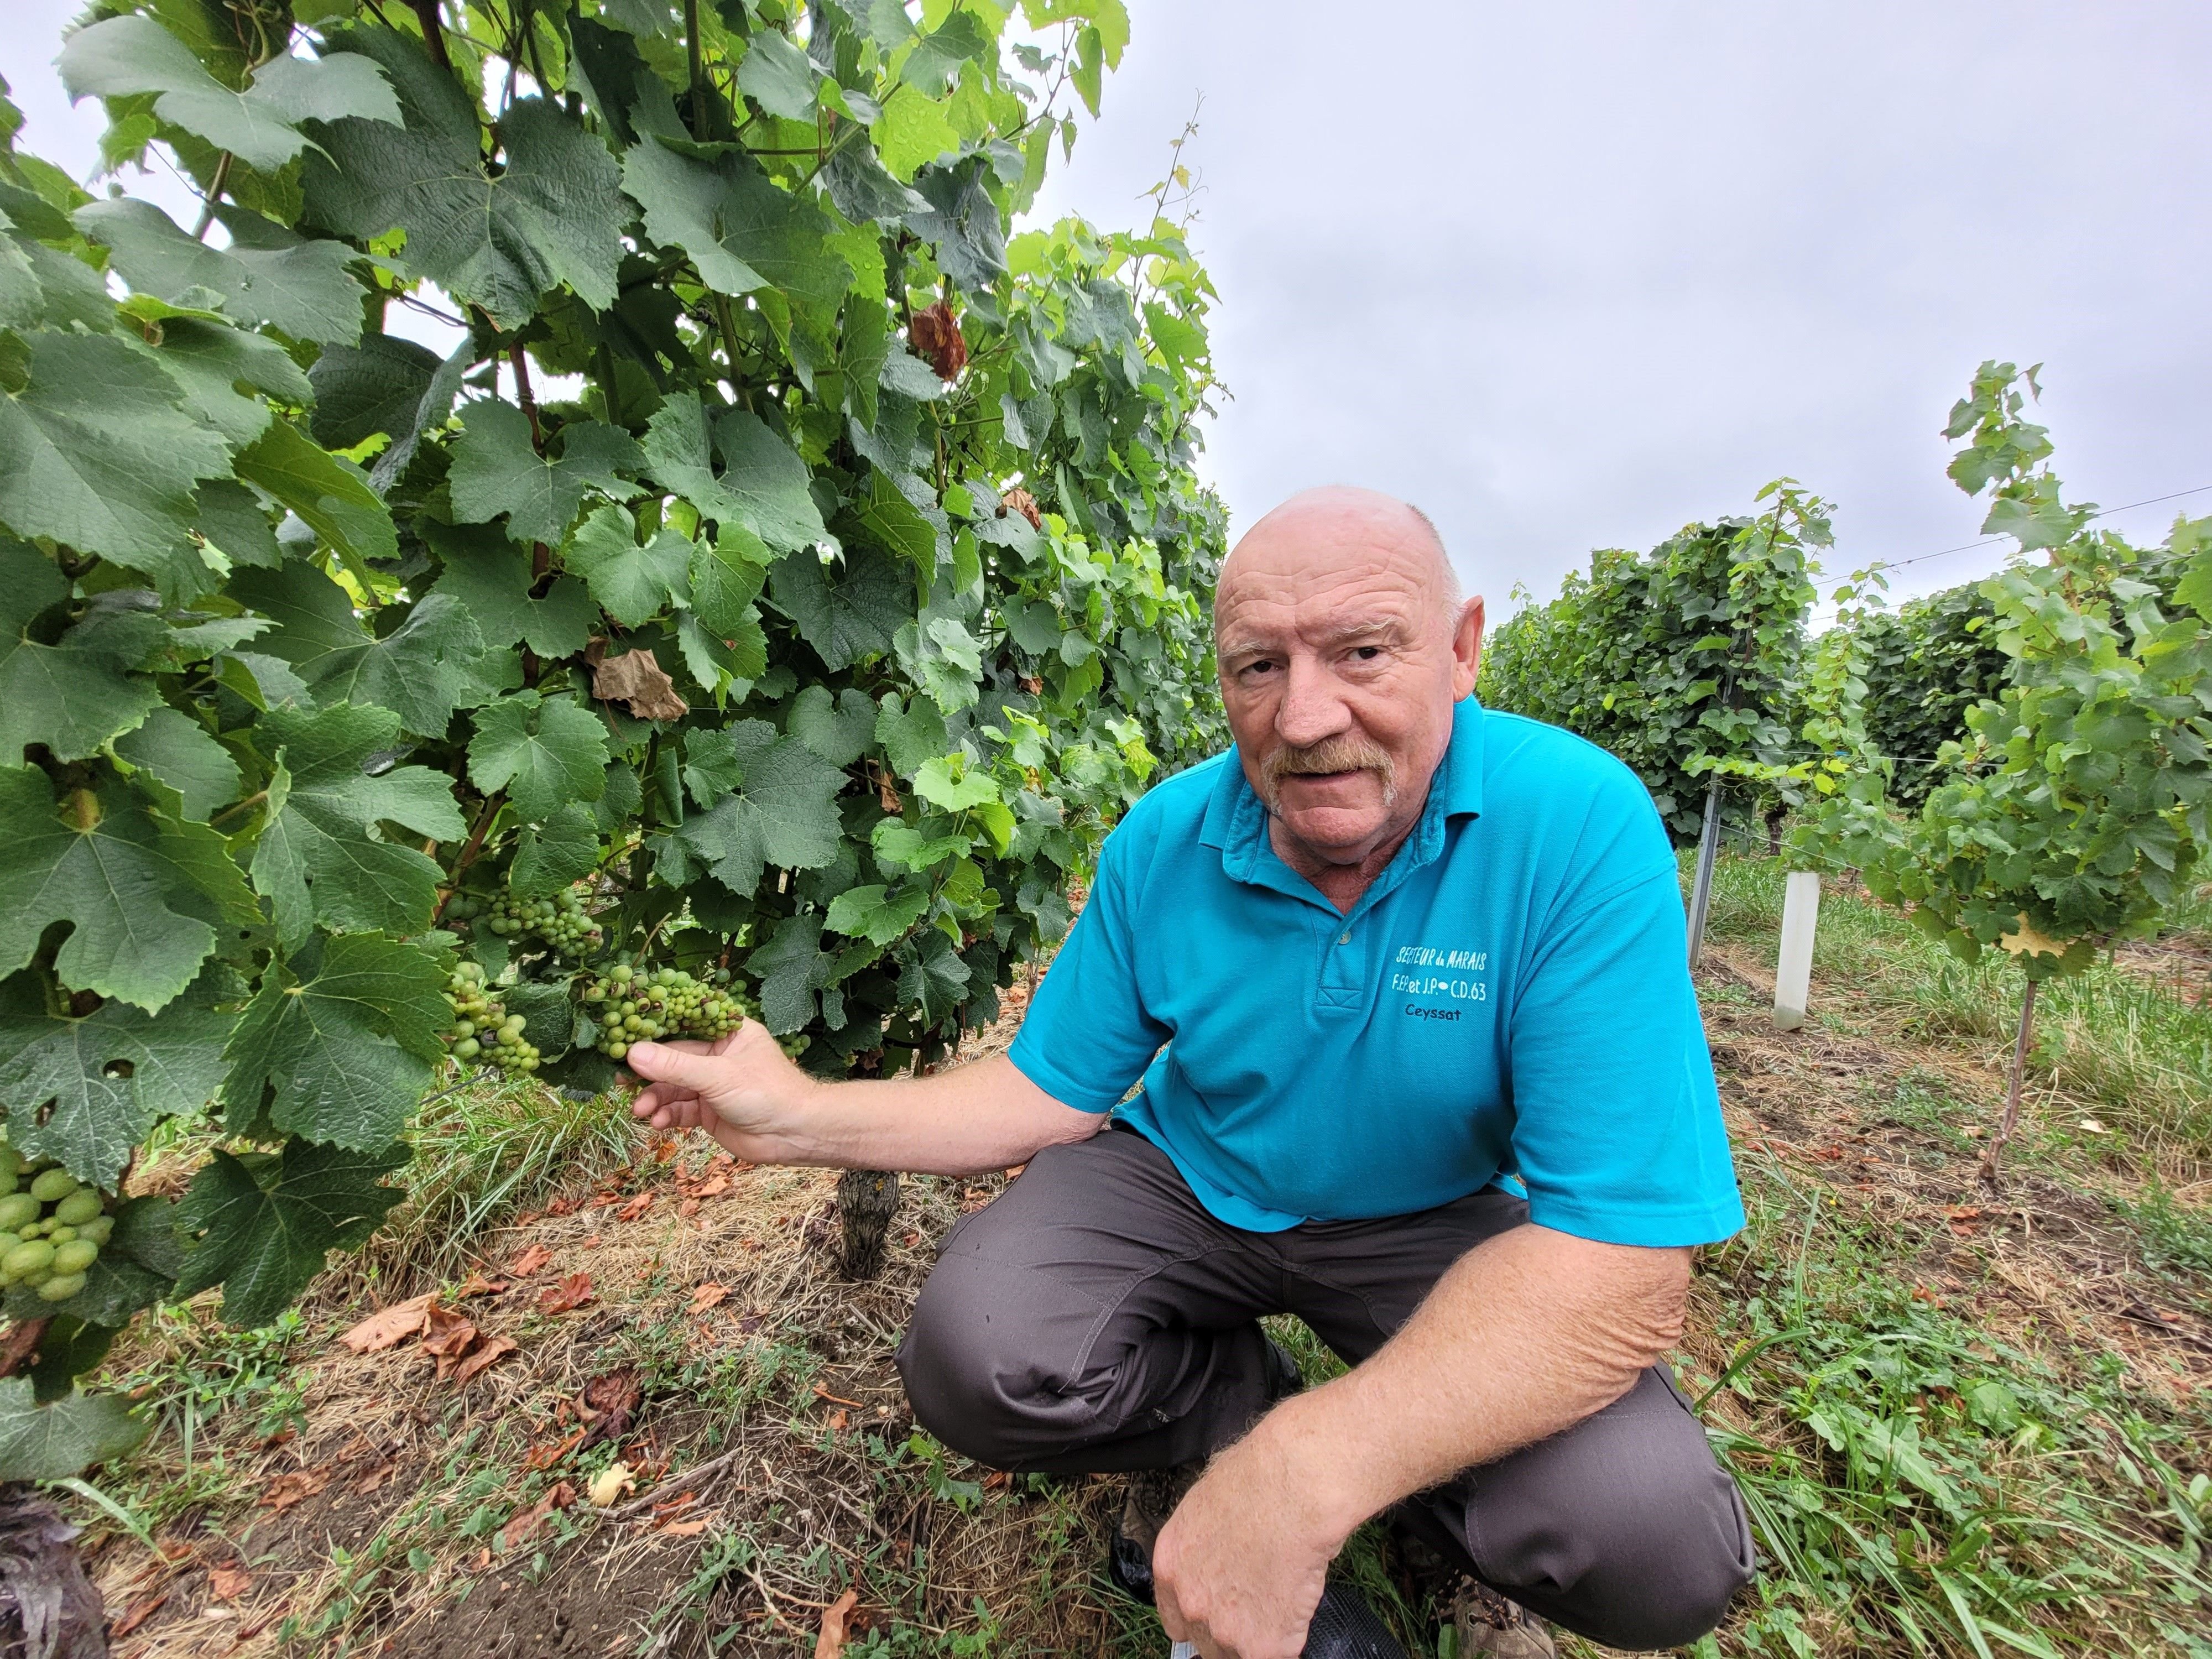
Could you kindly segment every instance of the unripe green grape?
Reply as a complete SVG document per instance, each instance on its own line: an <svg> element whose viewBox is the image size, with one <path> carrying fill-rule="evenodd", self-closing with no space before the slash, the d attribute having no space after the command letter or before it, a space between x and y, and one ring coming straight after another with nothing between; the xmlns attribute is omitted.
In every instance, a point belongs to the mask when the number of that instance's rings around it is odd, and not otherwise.
<svg viewBox="0 0 2212 1659"><path fill-rule="evenodd" d="M38 1219L42 1207L39 1200L27 1194L16 1194L0 1199L0 1232L19 1233L24 1226Z"/></svg>
<svg viewBox="0 0 2212 1659"><path fill-rule="evenodd" d="M482 1046L475 1037L463 1038L454 1045L453 1053L456 1058L464 1061L473 1060L478 1058L482 1052Z"/></svg>
<svg viewBox="0 0 2212 1659"><path fill-rule="evenodd" d="M38 1292L41 1298L52 1303L65 1301L82 1291L87 1281L86 1273L79 1273L58 1275L48 1279L38 1286Z"/></svg>
<svg viewBox="0 0 2212 1659"><path fill-rule="evenodd" d="M0 1257L0 1269L20 1279L31 1277L47 1269L53 1259L55 1247L43 1241L34 1240L20 1244Z"/></svg>
<svg viewBox="0 0 2212 1659"><path fill-rule="evenodd" d="M618 1060L624 1058L628 1051L628 1043L619 1039L606 1044L605 1050L608 1057Z"/></svg>
<svg viewBox="0 0 2212 1659"><path fill-rule="evenodd" d="M59 1275L81 1274L90 1267L99 1255L100 1247L90 1241L80 1239L61 1245L56 1249L52 1264L53 1270Z"/></svg>
<svg viewBox="0 0 2212 1659"><path fill-rule="evenodd" d="M58 1204L53 1218L66 1225L79 1226L98 1216L102 1211L103 1200L96 1189L84 1188L70 1194Z"/></svg>
<svg viewBox="0 0 2212 1659"><path fill-rule="evenodd" d="M79 1241L88 1241L97 1245L105 1245L112 1237L114 1223L113 1216L103 1215L80 1226L77 1231Z"/></svg>
<svg viewBox="0 0 2212 1659"><path fill-rule="evenodd" d="M30 1195L43 1204L54 1203L77 1190L81 1183L65 1170L53 1169L43 1173L33 1181L30 1188Z"/></svg>
<svg viewBox="0 0 2212 1659"><path fill-rule="evenodd" d="M78 1237L78 1230L73 1226L50 1219L47 1224L46 1240L58 1248L70 1243Z"/></svg>

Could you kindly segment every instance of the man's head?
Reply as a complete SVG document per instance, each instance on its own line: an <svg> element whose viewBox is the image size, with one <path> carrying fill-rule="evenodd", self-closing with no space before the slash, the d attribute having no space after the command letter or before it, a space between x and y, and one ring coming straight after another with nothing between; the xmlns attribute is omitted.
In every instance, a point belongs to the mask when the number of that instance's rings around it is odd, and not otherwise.
<svg viewBox="0 0 2212 1659"><path fill-rule="evenodd" d="M1484 605L1480 597L1464 601L1434 526L1413 507L1376 492L1343 486L1303 491L1259 520L1237 544L1221 571L1214 609L1223 700L1248 778L1296 849L1315 862L1349 866L1395 844L1419 816L1431 778L1449 742L1454 704L1472 691L1479 666Z"/></svg>

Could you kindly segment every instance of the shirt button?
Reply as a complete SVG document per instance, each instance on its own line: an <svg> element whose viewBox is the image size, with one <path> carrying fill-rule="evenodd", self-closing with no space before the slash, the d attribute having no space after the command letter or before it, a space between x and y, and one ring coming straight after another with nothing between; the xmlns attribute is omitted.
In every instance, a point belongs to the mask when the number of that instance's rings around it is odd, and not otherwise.
<svg viewBox="0 0 2212 1659"><path fill-rule="evenodd" d="M1352 936L1348 931L1340 934L1336 942L1340 945L1347 944L1351 941Z"/></svg>

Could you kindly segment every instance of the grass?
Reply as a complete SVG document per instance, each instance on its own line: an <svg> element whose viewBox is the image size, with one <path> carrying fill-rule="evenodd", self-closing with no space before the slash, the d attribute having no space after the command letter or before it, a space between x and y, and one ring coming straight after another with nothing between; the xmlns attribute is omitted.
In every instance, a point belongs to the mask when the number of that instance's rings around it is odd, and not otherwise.
<svg viewBox="0 0 2212 1659"><path fill-rule="evenodd" d="M162 1426L143 1451L102 1477L105 1493L182 1561L160 1566L113 1516L75 1498L112 1607L163 1586L173 1599L137 1636L134 1659L194 1655L215 1606L201 1567L234 1559L252 1569L239 1659L450 1659L499 1650L750 1659L811 1652L820 1610L851 1586L868 1618L847 1654L941 1659L1081 1654L1158 1659L1166 1644L1155 1617L1107 1588L1097 1572L1118 1482L997 1476L948 1452L908 1419L889 1356L939 1237L1001 1182L910 1182L882 1278L853 1287L828 1267L829 1177L817 1172L741 1171L721 1197L678 1206L704 1152L641 1142L617 1108L520 1090L465 1090L432 1108L402 1224L367 1262L341 1262L293 1322L264 1336L224 1332L197 1305L125 1338L110 1378L144 1390ZM1751 1224L1702 1257L1680 1371L1751 1504L1765 1566L1759 1585L1692 1659L2212 1655L2206 1532L2212 1494L2212 1212L2206 1208L2204 1016L2163 976L2106 963L2048 1002L2027 1116L2002 1196L1978 1194L1972 1170L2000 1098L2012 989L2000 967L1967 969L1869 902L1831 890L1824 906L1811 1024L1784 1037L1766 1013L1781 870L1723 858L1701 993ZM435 1382L413 1351L357 1357L329 1341L361 1309L510 1258L527 1241L555 1255L537 1278L458 1305L519 1349L464 1391ZM670 1472L732 1451L741 1460L668 1513L617 1518L574 1504L512 1549L501 1530L565 1481L579 1490L616 1458ZM1454 1659L1397 1547L1370 1525L1338 1562L1420 1659ZM615 1370L635 1375L646 1403L628 1437L555 1455L585 1383ZM559 1317L537 1309L538 1287L573 1271L591 1275L598 1300ZM331 1489L278 1516L261 1499L287 1471L330 1470ZM1340 1367L1301 1323L1269 1322L1314 1381ZM692 1302L709 1281L728 1295L705 1315ZM1601 1651L1563 1633L1568 1659Z"/></svg>

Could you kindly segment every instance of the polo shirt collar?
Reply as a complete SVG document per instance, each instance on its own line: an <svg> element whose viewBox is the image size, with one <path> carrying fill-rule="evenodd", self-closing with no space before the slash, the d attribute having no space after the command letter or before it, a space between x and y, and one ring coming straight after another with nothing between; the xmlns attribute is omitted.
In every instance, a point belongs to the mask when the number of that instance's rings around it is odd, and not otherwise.
<svg viewBox="0 0 2212 1659"><path fill-rule="evenodd" d="M1224 756L1201 823L1200 843L1220 851L1224 872L1234 879L1304 897L1318 897L1311 884L1279 860L1268 841L1267 810L1245 777L1238 751L1233 746ZM1449 819L1480 815L1482 809L1483 709L1472 695L1455 705L1452 737L1431 782L1421 819L1376 886L1385 889L1397 884L1393 874L1431 862L1441 852Z"/></svg>

